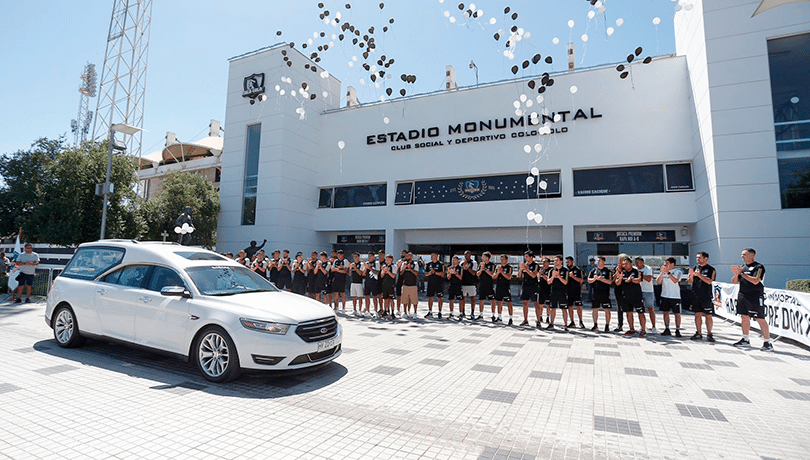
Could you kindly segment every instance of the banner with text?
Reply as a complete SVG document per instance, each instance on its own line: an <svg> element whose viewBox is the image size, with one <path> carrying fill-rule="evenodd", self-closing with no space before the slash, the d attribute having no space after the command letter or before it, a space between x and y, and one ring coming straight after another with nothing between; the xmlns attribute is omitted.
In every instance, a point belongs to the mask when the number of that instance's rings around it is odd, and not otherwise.
<svg viewBox="0 0 810 460"><path fill-rule="evenodd" d="M810 346L810 294L793 291L765 288L765 318L771 334L789 338ZM713 299L716 315L733 321L740 322L742 317L737 313L737 299L740 285L715 282L713 286ZM758 328L757 322L752 320L750 326Z"/></svg>

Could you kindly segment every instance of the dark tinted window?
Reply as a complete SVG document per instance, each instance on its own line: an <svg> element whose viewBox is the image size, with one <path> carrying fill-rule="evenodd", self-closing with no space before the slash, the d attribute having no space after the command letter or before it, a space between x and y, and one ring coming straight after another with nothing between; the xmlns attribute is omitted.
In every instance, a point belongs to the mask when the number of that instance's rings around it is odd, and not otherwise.
<svg viewBox="0 0 810 460"><path fill-rule="evenodd" d="M185 287L185 284L180 276L173 270L163 267L155 267L150 278L149 284L147 288L152 291L160 292L162 288L166 287L179 286Z"/></svg>
<svg viewBox="0 0 810 460"><path fill-rule="evenodd" d="M666 164L667 191L689 191L694 190L694 187L690 164Z"/></svg>
<svg viewBox="0 0 810 460"><path fill-rule="evenodd" d="M124 267L121 271L117 284L130 287L142 287L146 277L151 267L143 265L132 266Z"/></svg>
<svg viewBox="0 0 810 460"><path fill-rule="evenodd" d="M357 186L339 187L335 187L333 208L339 208L375 206L382 206L386 205L387 184L377 184Z"/></svg>
<svg viewBox="0 0 810 460"><path fill-rule="evenodd" d="M413 194L414 182L398 183L397 185L395 199L395 204L413 204Z"/></svg>
<svg viewBox="0 0 810 460"><path fill-rule="evenodd" d="M654 165L578 170L573 171L574 189L574 196L614 195L629 194L659 193L664 192L664 181L662 164Z"/></svg>
<svg viewBox="0 0 810 460"><path fill-rule="evenodd" d="M107 247L87 247L78 249L65 268L60 276L65 276L70 278L89 279L93 279L102 273L121 263L125 253L124 249Z"/></svg>
<svg viewBox="0 0 810 460"><path fill-rule="evenodd" d="M320 189L319 194L319 203L318 208L332 208L333 188L323 188L325 189Z"/></svg>

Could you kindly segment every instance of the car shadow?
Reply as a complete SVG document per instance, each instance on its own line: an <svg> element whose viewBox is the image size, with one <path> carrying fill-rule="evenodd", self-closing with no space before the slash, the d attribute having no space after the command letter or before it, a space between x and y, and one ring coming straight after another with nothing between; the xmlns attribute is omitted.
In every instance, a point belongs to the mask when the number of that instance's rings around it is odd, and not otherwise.
<svg viewBox="0 0 810 460"><path fill-rule="evenodd" d="M36 303L38 302L28 303L15 303L7 301L0 304L0 320L5 320L10 319L18 315L26 314L36 310L42 310L43 305Z"/></svg>
<svg viewBox="0 0 810 460"><path fill-rule="evenodd" d="M215 384L204 379L194 365L175 357L116 343L97 340L88 340L82 347L69 349L59 347L55 340L40 340L32 346L35 351L86 366L98 368L117 373L121 376L142 379L150 381L150 389L181 395L196 391L225 396L259 399L272 399L308 393L332 385L348 374L348 369L335 361L308 369L267 371L244 371L240 377L231 382L223 384Z"/></svg>

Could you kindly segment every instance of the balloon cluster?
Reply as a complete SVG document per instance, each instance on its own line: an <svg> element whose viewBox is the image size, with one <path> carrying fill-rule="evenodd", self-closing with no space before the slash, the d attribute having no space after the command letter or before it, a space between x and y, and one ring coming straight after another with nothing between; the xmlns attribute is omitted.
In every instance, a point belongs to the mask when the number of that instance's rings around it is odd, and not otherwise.
<svg viewBox="0 0 810 460"><path fill-rule="evenodd" d="M531 89L537 88L539 94L545 93L546 89L554 85L555 81L550 76L549 72L544 72L539 80L540 84L538 87L536 80L531 80L527 82L527 86ZM552 61L550 56L546 57L546 62L551 63Z"/></svg>
<svg viewBox="0 0 810 460"><path fill-rule="evenodd" d="M628 54L626 59L628 64L627 68L625 65L621 64L616 67L616 71L620 73L619 75L621 79L625 79L629 74L629 64L633 63L636 59L643 51L642 47L638 46L633 53ZM647 56L643 60L635 62L640 62L644 64L649 64L652 60L651 56Z"/></svg>

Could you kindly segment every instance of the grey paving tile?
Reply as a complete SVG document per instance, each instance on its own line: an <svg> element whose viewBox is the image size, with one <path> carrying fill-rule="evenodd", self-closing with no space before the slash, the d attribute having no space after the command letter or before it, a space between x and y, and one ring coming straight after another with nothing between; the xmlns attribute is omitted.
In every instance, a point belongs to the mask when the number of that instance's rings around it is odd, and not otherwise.
<svg viewBox="0 0 810 460"><path fill-rule="evenodd" d="M492 355L509 357L513 357L517 355L517 353L515 352L500 350L493 350L490 354Z"/></svg>
<svg viewBox="0 0 810 460"><path fill-rule="evenodd" d="M380 335L381 334L376 333L364 332L362 333L356 334L361 337L376 337Z"/></svg>
<svg viewBox="0 0 810 460"><path fill-rule="evenodd" d="M713 360L707 359L703 360L708 364L710 365L722 367L729 367L738 368L739 366L735 363L731 361Z"/></svg>
<svg viewBox="0 0 810 460"><path fill-rule="evenodd" d="M543 379L548 380L562 380L562 373L556 373L541 371L532 371L529 376L531 378Z"/></svg>
<svg viewBox="0 0 810 460"><path fill-rule="evenodd" d="M509 404L513 403L519 394L520 393L501 391L489 389L484 389L478 394L477 399L487 400L492 401L505 403Z"/></svg>
<svg viewBox="0 0 810 460"><path fill-rule="evenodd" d="M714 370L713 369L710 365L706 364L698 363L680 362L680 364L683 368L688 369L710 370Z"/></svg>
<svg viewBox="0 0 810 460"><path fill-rule="evenodd" d="M412 352L412 350L409 350L392 348L393 349L384 350L386 351L382 352L388 354L401 355L399 356L408 354Z"/></svg>
<svg viewBox="0 0 810 460"><path fill-rule="evenodd" d="M570 349L572 345L569 343L556 343L552 341L546 346L556 348L563 348Z"/></svg>
<svg viewBox="0 0 810 460"><path fill-rule="evenodd" d="M721 411L715 408L704 407L681 404L675 404L680 414L687 417L698 418L726 422L728 421Z"/></svg>
<svg viewBox="0 0 810 460"><path fill-rule="evenodd" d="M493 334L490 334L477 332L475 333L470 334L471 337L478 337L487 338L491 336Z"/></svg>
<svg viewBox="0 0 810 460"><path fill-rule="evenodd" d="M628 375L646 376L651 377L657 377L657 372L651 369L633 368L625 368L625 373Z"/></svg>
<svg viewBox="0 0 810 460"><path fill-rule="evenodd" d="M800 385L805 386L810 386L810 379L805 379L791 378L791 380Z"/></svg>
<svg viewBox="0 0 810 460"><path fill-rule="evenodd" d="M446 341L448 340L443 337L438 335L424 335L418 338L429 340Z"/></svg>
<svg viewBox="0 0 810 460"><path fill-rule="evenodd" d="M526 344L524 343L518 343L504 342L499 345L500 347L515 348L521 348Z"/></svg>
<svg viewBox="0 0 810 460"><path fill-rule="evenodd" d="M12 351L20 353L31 353L37 351L35 348L31 347L26 347L24 348L20 348L12 350Z"/></svg>
<svg viewBox="0 0 810 460"><path fill-rule="evenodd" d="M777 362L784 363L785 361L775 356L768 355L766 354L762 354L755 352L748 355L752 358L761 361Z"/></svg>
<svg viewBox="0 0 810 460"><path fill-rule="evenodd" d="M359 351L359 349L347 348L341 347L342 353L347 354L355 353L355 352Z"/></svg>
<svg viewBox="0 0 810 460"><path fill-rule="evenodd" d="M595 360L592 358L570 357L568 357L567 360L568 363L587 364L594 364Z"/></svg>
<svg viewBox="0 0 810 460"><path fill-rule="evenodd" d="M493 373L499 373L503 368L504 367L491 366L478 364L472 367L471 370L480 372Z"/></svg>
<svg viewBox="0 0 810 460"><path fill-rule="evenodd" d="M40 369L35 369L35 372L45 375L52 375L60 373L74 370L78 369L77 367L68 365L58 365L54 366Z"/></svg>
<svg viewBox="0 0 810 460"><path fill-rule="evenodd" d="M638 421L600 416L594 416L594 430L641 437L643 436L640 425Z"/></svg>
<svg viewBox="0 0 810 460"><path fill-rule="evenodd" d="M381 365L374 368L368 371L369 372L386 375L396 375L405 370L404 368L399 368Z"/></svg>
<svg viewBox="0 0 810 460"><path fill-rule="evenodd" d="M703 389L704 393L711 399L730 401L738 402L751 403L751 401L741 393L735 392L716 390L707 389Z"/></svg>
<svg viewBox="0 0 810 460"><path fill-rule="evenodd" d="M645 350L645 354L652 356L672 357L673 356L671 353L664 351Z"/></svg>
<svg viewBox="0 0 810 460"><path fill-rule="evenodd" d="M596 343L595 342L594 347L599 348L607 348L618 349L619 347L617 344L613 343Z"/></svg>
<svg viewBox="0 0 810 460"><path fill-rule="evenodd" d="M19 390L24 389L21 387L17 386L10 383L0 383L0 394L8 393Z"/></svg>
<svg viewBox="0 0 810 460"><path fill-rule="evenodd" d="M806 401L810 401L810 393L793 391L789 390L785 390L775 389L776 392L784 398L793 400Z"/></svg>
<svg viewBox="0 0 810 460"><path fill-rule="evenodd" d="M512 337L519 337L530 338L536 336L532 333L516 333L512 335L514 336Z"/></svg>
<svg viewBox="0 0 810 460"><path fill-rule="evenodd" d="M449 344L429 343L423 346L424 348L439 349L445 349L447 348L451 346Z"/></svg>
<svg viewBox="0 0 810 460"><path fill-rule="evenodd" d="M466 338L465 338L458 341L460 343L475 344L479 344L483 341L479 340L472 339Z"/></svg>
<svg viewBox="0 0 810 460"><path fill-rule="evenodd" d="M677 350L688 351L691 349L689 347L682 345L670 345L666 347L668 348L667 349Z"/></svg>
<svg viewBox="0 0 810 460"><path fill-rule="evenodd" d="M728 354L735 354L740 355L745 354L744 352L735 348L715 348L715 351L719 353Z"/></svg>
<svg viewBox="0 0 810 460"><path fill-rule="evenodd" d="M617 344L623 346L627 346L642 347L641 343L636 340L630 339L623 339L619 341L618 340Z"/></svg>
<svg viewBox="0 0 810 460"><path fill-rule="evenodd" d="M423 364L427 365L438 366L440 367L450 363L450 361L427 358L420 361L419 360L419 364Z"/></svg>
<svg viewBox="0 0 810 460"><path fill-rule="evenodd" d="M622 357L620 352L604 350L595 350L595 355L604 356Z"/></svg>
<svg viewBox="0 0 810 460"><path fill-rule="evenodd" d="M552 340L558 341L562 341L573 342L574 338L569 336L563 335L558 334L558 335L551 336Z"/></svg>

